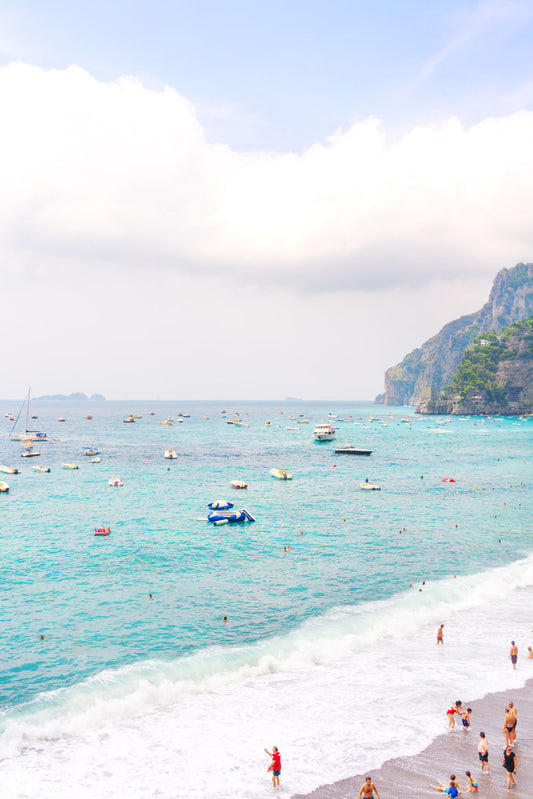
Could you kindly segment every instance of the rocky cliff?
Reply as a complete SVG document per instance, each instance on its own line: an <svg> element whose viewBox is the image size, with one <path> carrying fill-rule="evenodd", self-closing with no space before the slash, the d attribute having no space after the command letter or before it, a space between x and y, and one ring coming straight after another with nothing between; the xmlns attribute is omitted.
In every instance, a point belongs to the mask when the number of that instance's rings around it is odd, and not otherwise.
<svg viewBox="0 0 533 799"><path fill-rule="evenodd" d="M521 263L510 269L503 269L497 274L487 303L478 311L449 323L419 348L408 354L401 363L388 369L385 375L385 393L375 399L389 405L418 405L421 401L438 400L444 386L449 383L456 371L464 352L481 333L498 331L514 322L523 320L533 312L533 264Z"/></svg>
<svg viewBox="0 0 533 799"><path fill-rule="evenodd" d="M417 408L418 413L445 414L497 414L514 415L531 414L533 409L533 316L504 328L496 334L490 333L479 336L465 352L449 387L445 388L440 399L422 401Z"/></svg>

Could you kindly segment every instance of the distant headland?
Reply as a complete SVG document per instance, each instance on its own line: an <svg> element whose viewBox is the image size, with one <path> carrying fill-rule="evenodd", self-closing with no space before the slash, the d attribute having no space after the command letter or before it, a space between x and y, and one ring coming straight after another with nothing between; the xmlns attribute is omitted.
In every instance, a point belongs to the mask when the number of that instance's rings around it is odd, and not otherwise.
<svg viewBox="0 0 533 799"><path fill-rule="evenodd" d="M33 398L35 401L44 400L50 401L53 400L83 401L104 401L106 398L102 395L96 393L89 396L81 392L74 392L69 395L62 394L44 395Z"/></svg>

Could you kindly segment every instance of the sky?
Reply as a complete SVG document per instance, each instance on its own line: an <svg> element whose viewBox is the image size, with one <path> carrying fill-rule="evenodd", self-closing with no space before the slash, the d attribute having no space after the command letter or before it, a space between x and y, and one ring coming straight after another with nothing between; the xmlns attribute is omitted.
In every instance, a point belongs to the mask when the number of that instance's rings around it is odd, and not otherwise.
<svg viewBox="0 0 533 799"><path fill-rule="evenodd" d="M0 307L3 347L0 398L23 398L30 383L34 395L80 391L113 399L371 399L382 390L385 370L437 332L444 323L483 306L498 270L533 260L533 0L402 0L268 0L194 0L114 0L73 3L69 0L0 0Z"/></svg>

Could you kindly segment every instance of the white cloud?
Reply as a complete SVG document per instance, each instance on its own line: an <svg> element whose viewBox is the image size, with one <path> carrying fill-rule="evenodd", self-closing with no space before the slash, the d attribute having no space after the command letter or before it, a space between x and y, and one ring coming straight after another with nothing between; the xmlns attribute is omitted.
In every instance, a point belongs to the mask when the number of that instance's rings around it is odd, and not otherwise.
<svg viewBox="0 0 533 799"><path fill-rule="evenodd" d="M373 118L360 122L299 154L265 152L236 153L228 147L207 142L191 103L171 88L153 92L131 77L109 84L100 83L80 68L46 71L22 64L13 64L0 70L0 93L4 121L0 131L1 186L0 191L0 250L3 262L23 269L39 255L59 264L68 261L72 269L80 258L132 269L147 263L197 275L239 276L250 282L279 282L308 291L322 287L379 289L383 284L407 285L478 270L487 275L504 265L528 259L533 243L529 209L533 179L533 113L523 112L504 118L486 120L466 131L455 118L439 128L417 127L398 141L389 142L382 124Z"/></svg>

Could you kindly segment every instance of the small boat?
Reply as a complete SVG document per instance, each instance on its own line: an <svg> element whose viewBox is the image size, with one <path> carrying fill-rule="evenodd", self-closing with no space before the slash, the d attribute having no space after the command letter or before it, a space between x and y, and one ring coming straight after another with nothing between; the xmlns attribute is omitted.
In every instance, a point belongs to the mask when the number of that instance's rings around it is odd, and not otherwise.
<svg viewBox="0 0 533 799"><path fill-rule="evenodd" d="M360 484L360 489L363 490L381 490L380 486L366 479L363 483Z"/></svg>
<svg viewBox="0 0 533 799"><path fill-rule="evenodd" d="M111 530L110 526L107 527L95 528L94 536L99 535L105 536L108 535L111 531Z"/></svg>
<svg viewBox="0 0 533 799"><path fill-rule="evenodd" d="M167 448L169 449L165 450L164 457L167 459L177 459L177 454L174 448Z"/></svg>
<svg viewBox="0 0 533 799"><path fill-rule="evenodd" d="M93 418L91 414L87 414L85 417L86 420L92 420Z"/></svg>
<svg viewBox="0 0 533 799"><path fill-rule="evenodd" d="M79 468L79 466L75 464L70 462L67 462L62 464L62 468L72 470L78 470Z"/></svg>
<svg viewBox="0 0 533 799"><path fill-rule="evenodd" d="M91 458L92 459L88 462L91 463L99 463L101 462L101 458L99 456L95 456L97 457Z"/></svg>
<svg viewBox="0 0 533 799"><path fill-rule="evenodd" d="M315 426L314 431L314 440L319 442L331 440L335 438L335 430L333 426L329 424L322 423Z"/></svg>
<svg viewBox="0 0 533 799"><path fill-rule="evenodd" d="M31 446L26 448L24 452L21 453L21 457L31 457L40 456L42 452L38 451L34 451L32 447Z"/></svg>
<svg viewBox="0 0 533 799"><path fill-rule="evenodd" d="M31 467L36 471L44 473L50 473L51 470L50 467L42 466L43 465L40 465L36 466Z"/></svg>
<svg viewBox="0 0 533 799"><path fill-rule="evenodd" d="M0 481L0 493L8 493L9 491L9 486L6 482L2 481Z"/></svg>
<svg viewBox="0 0 533 799"><path fill-rule="evenodd" d="M270 474L274 477L281 480L292 480L293 478L292 474L290 474L288 470L283 468L275 468L271 469Z"/></svg>
<svg viewBox="0 0 533 799"><path fill-rule="evenodd" d="M135 423L135 419L133 416L129 416L124 418L121 420L125 423Z"/></svg>
<svg viewBox="0 0 533 799"><path fill-rule="evenodd" d="M160 422L161 427L162 426L172 426L173 424L173 419L170 417L165 420L166 421Z"/></svg>
<svg viewBox="0 0 533 799"><path fill-rule="evenodd" d="M152 411L148 414L151 415L155 415L155 413L156 412Z"/></svg>
<svg viewBox="0 0 533 799"><path fill-rule="evenodd" d="M10 475L18 474L21 472L18 468L5 465L0 465L0 472L2 472L6 474L12 474Z"/></svg>
<svg viewBox="0 0 533 799"><path fill-rule="evenodd" d="M120 476L115 475L110 478L108 482L109 486L114 486L119 487L123 486L123 482Z"/></svg>
<svg viewBox="0 0 533 799"><path fill-rule="evenodd" d="M99 455L100 451L94 448L87 448L89 449L85 449L83 453L86 456L90 456L88 457Z"/></svg>
<svg viewBox="0 0 533 799"><path fill-rule="evenodd" d="M208 504L208 508L212 510L225 510L230 509L234 507L234 503L230 501L226 500L220 500L218 501L214 501Z"/></svg>
<svg viewBox="0 0 533 799"><path fill-rule="evenodd" d="M450 483L454 483L457 481L453 478L449 477L443 477L442 480L444 482Z"/></svg>
<svg viewBox="0 0 533 799"><path fill-rule="evenodd" d="M248 485L244 482L236 480L230 481L231 488L238 489L247 489Z"/></svg>
<svg viewBox="0 0 533 799"><path fill-rule="evenodd" d="M272 426L272 422L270 420L266 420L265 422L265 426L269 427Z"/></svg>
<svg viewBox="0 0 533 799"><path fill-rule="evenodd" d="M38 415L34 414L30 417L33 419L38 419Z"/></svg>
<svg viewBox="0 0 533 799"><path fill-rule="evenodd" d="M5 417L10 421L14 421L14 417L12 413L9 412L5 414Z"/></svg>
<svg viewBox="0 0 533 799"><path fill-rule="evenodd" d="M363 455L369 456L372 452L372 450L362 449L356 447L352 445L347 445L335 449L335 454Z"/></svg>
<svg viewBox="0 0 533 799"><path fill-rule="evenodd" d="M60 417L56 420L59 422L64 422L66 421L64 417Z"/></svg>

